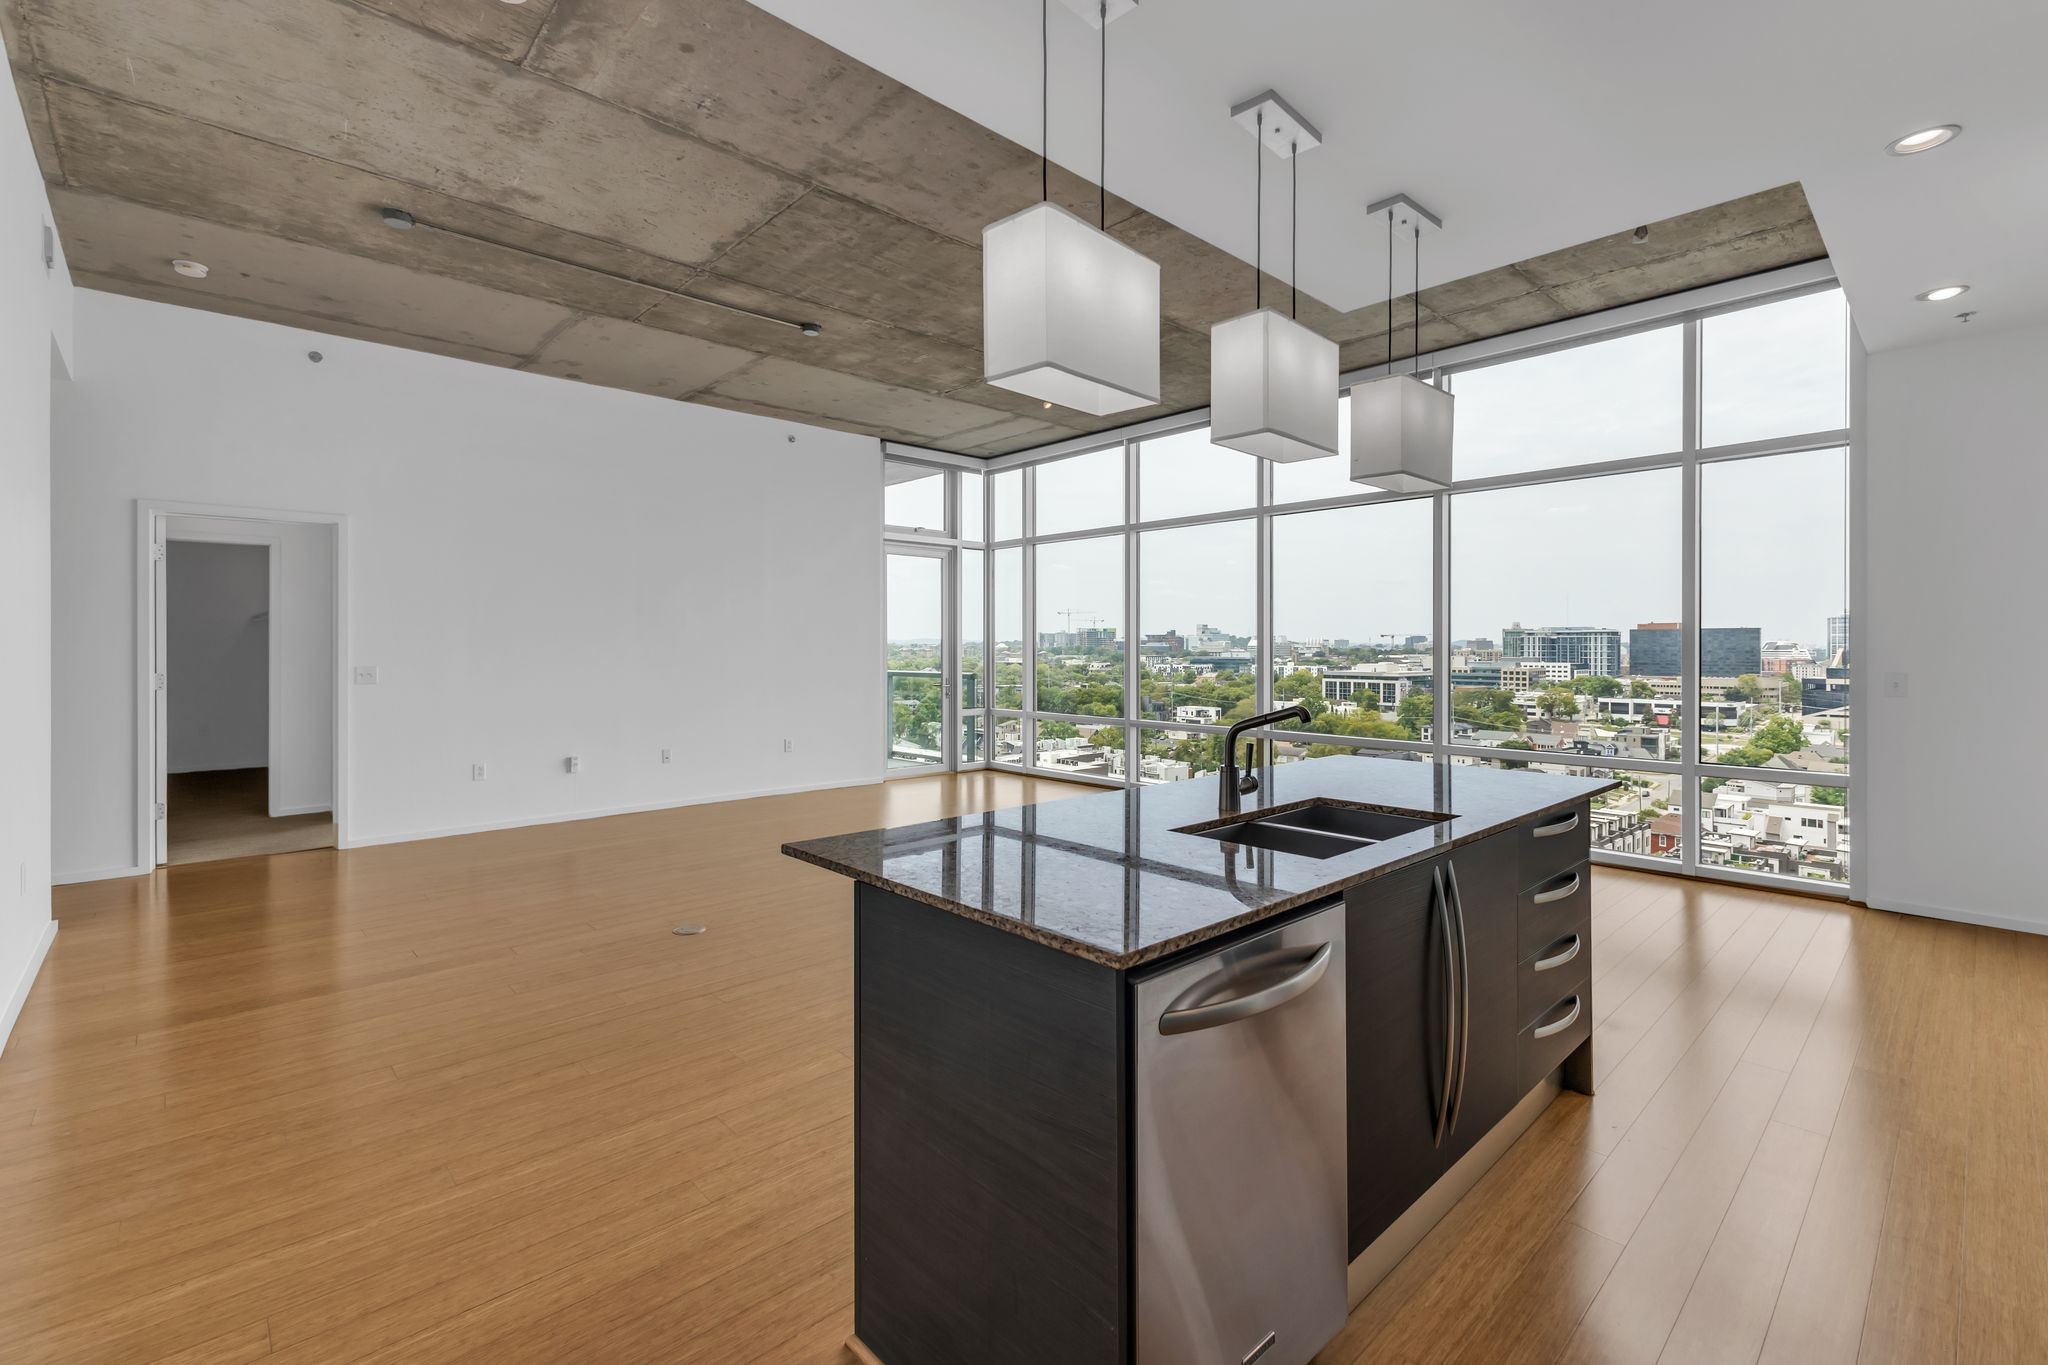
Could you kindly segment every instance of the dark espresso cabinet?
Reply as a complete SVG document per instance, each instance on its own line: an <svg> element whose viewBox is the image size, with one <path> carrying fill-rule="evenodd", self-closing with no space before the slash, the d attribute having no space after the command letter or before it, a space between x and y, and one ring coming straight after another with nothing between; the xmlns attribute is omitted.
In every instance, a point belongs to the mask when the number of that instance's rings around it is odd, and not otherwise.
<svg viewBox="0 0 2048 1365"><path fill-rule="evenodd" d="M1556 882L1583 864L1586 844L1580 837L1574 865L1569 838L1531 845L1534 820L1347 892L1349 1180L1350 1255L1360 1254L1504 1117L1549 1071L1584 1042L1589 1028L1582 1008L1570 1028L1532 1041L1522 1004L1530 958L1522 949L1524 918L1552 912L1525 892L1525 866ZM1573 992L1560 1009L1545 1005L1546 1019L1559 1018L1586 992L1583 973L1556 973ZM1549 989L1552 981L1537 977L1534 989Z"/></svg>

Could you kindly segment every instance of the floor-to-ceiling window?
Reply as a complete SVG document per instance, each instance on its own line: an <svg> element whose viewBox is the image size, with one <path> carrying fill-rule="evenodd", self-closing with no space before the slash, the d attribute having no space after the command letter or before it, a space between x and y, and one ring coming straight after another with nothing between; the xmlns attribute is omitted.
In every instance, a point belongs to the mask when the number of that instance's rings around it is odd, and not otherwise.
<svg viewBox="0 0 2048 1365"><path fill-rule="evenodd" d="M1457 395L1454 485L1446 494L1397 498L1349 482L1348 457L1274 466L1210 444L1205 427L1164 430L999 468L972 482L981 505L949 526L959 550L958 592L981 600L959 615L975 665L976 749L985 761L1113 784L1165 783L1214 773L1228 724L1276 705L1303 704L1311 723L1254 737L1273 763L1341 753L1602 774L1624 783L1595 809L1595 846L1611 860L1845 884L1851 861L1848 316L1838 288L1808 285L1756 303L1676 314L1629 330L1443 368L1435 377Z"/></svg>

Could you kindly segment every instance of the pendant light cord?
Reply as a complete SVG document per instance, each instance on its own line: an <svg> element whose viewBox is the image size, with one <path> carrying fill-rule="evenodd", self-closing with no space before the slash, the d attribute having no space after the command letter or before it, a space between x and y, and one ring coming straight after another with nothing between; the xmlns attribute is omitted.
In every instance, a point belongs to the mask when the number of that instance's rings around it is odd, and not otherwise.
<svg viewBox="0 0 2048 1365"><path fill-rule="evenodd" d="M1413 227L1414 239L1414 288L1411 298L1413 313L1412 340L1412 357L1411 374L1419 376L1419 254L1420 230L1418 221Z"/></svg>
<svg viewBox="0 0 2048 1365"><path fill-rule="evenodd" d="M1298 142L1290 144L1291 181L1290 196L1290 318L1298 318L1298 271L1296 265L1298 254Z"/></svg>
<svg viewBox="0 0 2048 1365"><path fill-rule="evenodd" d="M1042 0L1041 6L1041 202L1049 200L1049 0Z"/></svg>
<svg viewBox="0 0 2048 1365"><path fill-rule="evenodd" d="M1262 307L1263 270L1262 265L1263 193L1263 116L1261 116L1259 129L1255 133L1254 143L1255 157L1255 310Z"/></svg>
<svg viewBox="0 0 2048 1365"><path fill-rule="evenodd" d="M1106 232L1106 68L1107 0L1102 0L1099 9L1101 38L1100 46L1099 95L1099 154L1098 159L1099 181L1099 229Z"/></svg>
<svg viewBox="0 0 2048 1365"><path fill-rule="evenodd" d="M1394 212L1390 207L1386 213L1387 229L1387 315L1388 331L1387 344L1388 354L1386 360L1389 372L1394 361L1394 301L1393 286L1394 264Z"/></svg>

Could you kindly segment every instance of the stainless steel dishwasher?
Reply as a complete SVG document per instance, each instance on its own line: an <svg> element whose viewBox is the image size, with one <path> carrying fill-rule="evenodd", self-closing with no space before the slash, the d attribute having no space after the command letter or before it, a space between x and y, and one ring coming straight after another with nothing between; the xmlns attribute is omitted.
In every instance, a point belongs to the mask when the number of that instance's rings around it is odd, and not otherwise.
<svg viewBox="0 0 2048 1365"><path fill-rule="evenodd" d="M1134 1175L1136 1191L1136 1360L1140 1365L1303 1365L1341 1329L1346 1317L1347 1222L1346 1061L1343 907L1339 905L1134 981Z"/></svg>

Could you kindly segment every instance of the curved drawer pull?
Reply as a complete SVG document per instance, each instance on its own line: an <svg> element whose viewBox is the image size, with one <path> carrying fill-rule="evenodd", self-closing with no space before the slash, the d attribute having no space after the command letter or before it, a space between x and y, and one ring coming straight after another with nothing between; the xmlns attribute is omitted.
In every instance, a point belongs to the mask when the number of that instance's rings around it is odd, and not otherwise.
<svg viewBox="0 0 2048 1365"><path fill-rule="evenodd" d="M1284 979L1262 989L1231 999L1184 1008L1169 1008L1159 1018L1159 1032L1164 1035L1180 1034L1239 1021L1276 1008L1307 992L1321 980L1330 962L1334 944L1326 943L1321 945L1300 969ZM1203 982L1195 990L1204 992L1211 983Z"/></svg>
<svg viewBox="0 0 2048 1365"><path fill-rule="evenodd" d="M1545 1039L1566 1030L1579 1018L1582 1007L1581 997L1575 994L1570 1000L1570 1010L1564 1018L1554 1023L1540 1026L1534 1029L1532 1035L1534 1039Z"/></svg>
<svg viewBox="0 0 2048 1365"><path fill-rule="evenodd" d="M1559 885L1535 894L1532 899L1534 904L1541 905L1565 899L1573 895L1579 890L1581 883L1580 873L1572 872L1564 882Z"/></svg>
<svg viewBox="0 0 2048 1365"><path fill-rule="evenodd" d="M1537 972L1544 972L1564 965L1572 961L1580 954L1582 947L1582 938L1578 933L1574 933L1569 936L1569 946L1553 955L1536 959L1532 964L1532 971Z"/></svg>
<svg viewBox="0 0 2048 1365"><path fill-rule="evenodd" d="M1535 827L1532 836L1537 838L1558 836L1575 830L1580 822L1580 814L1574 810L1567 818Z"/></svg>

